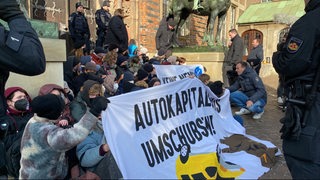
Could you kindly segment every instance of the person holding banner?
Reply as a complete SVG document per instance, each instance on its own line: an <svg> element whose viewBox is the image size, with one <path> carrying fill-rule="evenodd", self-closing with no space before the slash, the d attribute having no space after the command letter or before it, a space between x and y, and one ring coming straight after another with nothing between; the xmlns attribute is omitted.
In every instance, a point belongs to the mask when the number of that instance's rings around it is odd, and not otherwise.
<svg viewBox="0 0 320 180"><path fill-rule="evenodd" d="M236 71L238 75L237 81L229 87L230 93L231 91L230 98L230 102L241 108L240 111L235 112L236 115L242 115L247 114L254 113L253 119L260 119L264 112L264 107L267 102L267 94L263 83L261 79L252 68L250 68L247 62L240 61L236 63Z"/></svg>

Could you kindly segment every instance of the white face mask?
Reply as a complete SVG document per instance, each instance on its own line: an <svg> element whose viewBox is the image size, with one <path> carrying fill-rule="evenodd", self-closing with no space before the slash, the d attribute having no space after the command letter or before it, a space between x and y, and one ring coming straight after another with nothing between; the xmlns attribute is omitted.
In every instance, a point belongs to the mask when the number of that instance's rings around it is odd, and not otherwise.
<svg viewBox="0 0 320 180"><path fill-rule="evenodd" d="M118 83L114 83L113 89L115 93L117 91L119 86Z"/></svg>

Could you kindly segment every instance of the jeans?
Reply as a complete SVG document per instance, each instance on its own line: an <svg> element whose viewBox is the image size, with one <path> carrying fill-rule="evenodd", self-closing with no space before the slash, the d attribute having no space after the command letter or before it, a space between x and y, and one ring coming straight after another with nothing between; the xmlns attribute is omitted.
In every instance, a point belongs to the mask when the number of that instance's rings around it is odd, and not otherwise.
<svg viewBox="0 0 320 180"><path fill-rule="evenodd" d="M242 92L240 91L235 91L230 94L230 99L231 103L236 105L236 106L241 108L245 108L254 113L260 113L265 109L263 109L266 104L265 100L261 99L260 99L254 103L251 107L247 108L246 105L246 103L249 99L249 97Z"/></svg>

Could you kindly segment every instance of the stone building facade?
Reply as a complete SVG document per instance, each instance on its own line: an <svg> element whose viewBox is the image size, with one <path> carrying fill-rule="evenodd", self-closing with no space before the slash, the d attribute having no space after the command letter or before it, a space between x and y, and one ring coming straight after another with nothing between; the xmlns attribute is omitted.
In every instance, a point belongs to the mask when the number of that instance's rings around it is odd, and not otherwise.
<svg viewBox="0 0 320 180"><path fill-rule="evenodd" d="M129 39L136 39L139 45L147 47L151 53L155 51L155 36L160 20L166 15L166 11L171 0L111 0L111 13L113 14L114 10L118 8L123 8L128 17L124 19L128 29L129 35ZM84 4L86 17L87 17L91 33L91 39L94 43L96 39L96 34L95 11L100 8L101 0L25 0L26 7L28 16L33 19L36 19L59 23L60 35L62 35L67 32L68 22L68 18L71 13L75 11L75 3L80 1ZM207 45L202 40L205 30L208 17L200 16L192 14L188 19L184 26L180 39L183 44L188 46L201 45ZM232 28L237 28L237 19L244 11L247 5L247 0L232 0L232 4L228 12L225 25L222 30L221 34L222 40L227 41L228 39L228 30Z"/></svg>

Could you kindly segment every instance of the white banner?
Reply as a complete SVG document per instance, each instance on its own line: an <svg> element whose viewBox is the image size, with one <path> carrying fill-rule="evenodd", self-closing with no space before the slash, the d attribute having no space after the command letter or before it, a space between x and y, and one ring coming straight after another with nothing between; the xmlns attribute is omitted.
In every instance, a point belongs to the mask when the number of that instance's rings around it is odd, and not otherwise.
<svg viewBox="0 0 320 180"><path fill-rule="evenodd" d="M202 65L152 65L155 67L157 76L160 80L162 85L170 82L174 82L188 77L191 75L193 75L197 77L202 74L204 73L204 69Z"/></svg>
<svg viewBox="0 0 320 180"><path fill-rule="evenodd" d="M112 153L122 173L124 179L180 179L189 178L193 179L202 178L210 179L215 178L229 178L256 179L270 169L262 166L260 158L244 151L240 151L231 153L222 153L221 149L228 149L229 146L220 142L234 134L245 135L245 129L233 118L229 102L229 91L227 90L221 98L217 98L201 81L196 78L187 78L179 81L163 85L108 98L111 102L108 106L107 110L102 113L102 120L106 138ZM271 143L267 146L275 147Z"/></svg>

